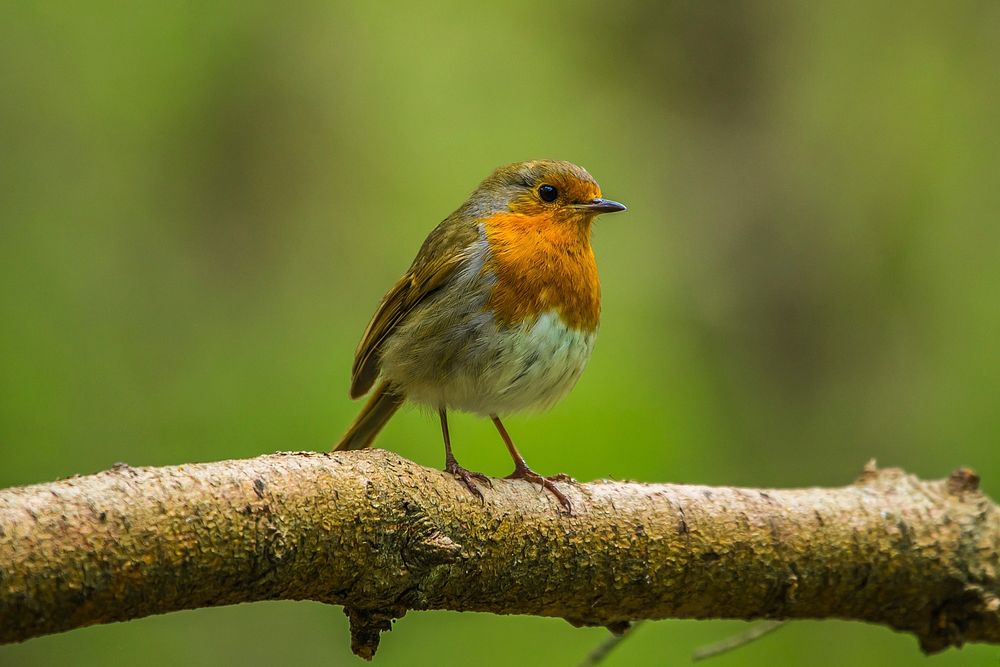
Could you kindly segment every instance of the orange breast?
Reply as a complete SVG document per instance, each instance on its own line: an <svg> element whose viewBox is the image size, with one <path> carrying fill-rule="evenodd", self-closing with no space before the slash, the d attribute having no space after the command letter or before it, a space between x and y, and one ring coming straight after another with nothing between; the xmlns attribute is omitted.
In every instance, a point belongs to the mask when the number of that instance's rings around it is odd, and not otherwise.
<svg viewBox="0 0 1000 667"><path fill-rule="evenodd" d="M486 236L490 246L491 257L482 270L494 273L496 281L487 304L501 323L511 325L534 319L541 313L551 310L557 311L565 323L577 329L594 330L597 326L600 314L600 287L596 264L590 241L590 220L556 220L521 214L505 213L492 216L485 221Z"/></svg>

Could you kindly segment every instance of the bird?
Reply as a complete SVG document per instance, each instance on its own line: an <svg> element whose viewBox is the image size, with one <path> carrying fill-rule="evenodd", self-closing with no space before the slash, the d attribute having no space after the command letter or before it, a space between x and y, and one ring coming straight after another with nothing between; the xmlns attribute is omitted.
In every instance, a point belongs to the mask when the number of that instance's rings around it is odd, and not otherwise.
<svg viewBox="0 0 1000 667"><path fill-rule="evenodd" d="M530 160L499 167L476 188L465 202L429 233L408 270L382 298L355 351L349 394L353 400L372 392L367 403L333 449L337 451L369 448L381 429L407 400L438 412L445 450L445 469L485 503L476 481L493 486L489 476L460 467L452 450L447 413L456 410L491 418L516 467L507 479L527 479L551 493L569 514L573 505L554 482L569 480L565 475L546 477L529 468L500 419L504 415L550 408L573 388L590 358L599 326L601 305L600 283L591 239L592 225L599 215L627 210L625 205L606 198L589 171L568 161Z"/></svg>

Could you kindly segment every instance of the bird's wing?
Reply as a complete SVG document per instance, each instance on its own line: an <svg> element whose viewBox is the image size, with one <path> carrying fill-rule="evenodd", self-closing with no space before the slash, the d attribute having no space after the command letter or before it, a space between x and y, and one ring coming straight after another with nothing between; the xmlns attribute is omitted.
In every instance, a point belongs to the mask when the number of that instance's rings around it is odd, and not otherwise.
<svg viewBox="0 0 1000 667"><path fill-rule="evenodd" d="M455 270L468 256L464 250L479 236L475 225L459 224L449 218L436 228L427 238L409 270L385 295L365 331L355 353L350 392L351 398L358 398L369 391L380 371L380 347L383 342L417 305L442 286Z"/></svg>

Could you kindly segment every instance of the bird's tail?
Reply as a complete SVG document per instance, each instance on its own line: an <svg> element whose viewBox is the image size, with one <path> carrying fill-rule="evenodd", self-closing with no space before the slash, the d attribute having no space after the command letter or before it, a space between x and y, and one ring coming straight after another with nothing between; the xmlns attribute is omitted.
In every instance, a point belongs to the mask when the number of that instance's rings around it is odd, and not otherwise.
<svg viewBox="0 0 1000 667"><path fill-rule="evenodd" d="M371 445L377 435L392 416L401 406L405 399L405 395L394 388L385 380L376 389L374 393L355 420L334 448L335 451L361 449L365 448Z"/></svg>

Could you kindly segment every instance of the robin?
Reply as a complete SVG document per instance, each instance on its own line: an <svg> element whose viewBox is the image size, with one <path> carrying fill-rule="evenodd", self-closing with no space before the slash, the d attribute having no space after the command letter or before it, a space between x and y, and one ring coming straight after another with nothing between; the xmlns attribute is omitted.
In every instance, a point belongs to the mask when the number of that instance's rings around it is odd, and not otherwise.
<svg viewBox="0 0 1000 667"><path fill-rule="evenodd" d="M445 468L482 500L483 496L473 480L489 483L489 477L460 467L452 451L447 421L447 410L460 410L490 417L516 466L509 479L526 479L545 487L569 513L572 505L551 479L529 469L500 420L500 415L549 408L571 390L591 356L600 316L600 283L590 239L592 224L598 215L627 210L621 203L603 198L600 187L585 169L565 161L535 160L500 167L480 184L467 201L428 235L407 273L386 293L356 348L349 396L362 397L380 380L372 396L334 449L347 450L367 448L394 413L408 400L438 410L445 448Z"/></svg>

